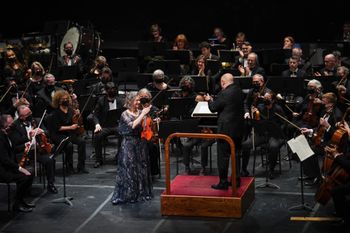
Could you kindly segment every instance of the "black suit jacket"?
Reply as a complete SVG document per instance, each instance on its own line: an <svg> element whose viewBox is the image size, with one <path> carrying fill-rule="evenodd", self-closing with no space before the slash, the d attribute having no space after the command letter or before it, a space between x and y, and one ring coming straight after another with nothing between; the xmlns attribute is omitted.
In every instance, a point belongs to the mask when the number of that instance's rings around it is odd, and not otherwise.
<svg viewBox="0 0 350 233"><path fill-rule="evenodd" d="M243 102L241 88L235 83L230 85L225 89L219 92L217 98L213 101L209 102L209 107L210 111L214 112L218 112L218 128L217 132L230 136L233 138L241 137L243 134L244 119L243 118L244 113L243 108Z"/></svg>
<svg viewBox="0 0 350 233"><path fill-rule="evenodd" d="M15 154L19 154L24 152L25 146L24 144L30 141L30 140L27 135L27 132L24 125L22 124L21 120L18 119L13 122L13 124L11 130L8 135L12 143L12 145L14 149Z"/></svg>
<svg viewBox="0 0 350 233"><path fill-rule="evenodd" d="M18 173L19 166L15 156L14 151L12 147L9 142L9 140L6 134L2 131L0 131L0 152L1 150L0 157L0 179L1 181L10 182L12 178L10 174L13 173Z"/></svg>
<svg viewBox="0 0 350 233"><path fill-rule="evenodd" d="M304 70L298 69L296 73L296 75L299 79L300 77L302 78L306 76L306 72ZM289 69L284 71L283 71L281 75L283 77L290 77L292 73Z"/></svg>
<svg viewBox="0 0 350 233"><path fill-rule="evenodd" d="M37 116L41 116L46 108L47 111L47 114L49 114L54 110L51 104L52 104L52 100L51 93L46 92L46 88L42 88L42 89L38 91L37 96L37 102L36 100L37 105L35 107L36 114ZM54 91L56 92L59 90L63 90L62 88L58 87L55 86Z"/></svg>
<svg viewBox="0 0 350 233"><path fill-rule="evenodd" d="M109 102L108 101L107 96L104 95L99 98L95 106L95 108L93 112L93 121L95 125L98 124L99 124L103 127L107 117L108 117L109 106ZM116 99L117 101L116 108L119 109L125 108L123 106L123 102L122 98L118 97ZM117 122L120 119L116 119L116 124Z"/></svg>

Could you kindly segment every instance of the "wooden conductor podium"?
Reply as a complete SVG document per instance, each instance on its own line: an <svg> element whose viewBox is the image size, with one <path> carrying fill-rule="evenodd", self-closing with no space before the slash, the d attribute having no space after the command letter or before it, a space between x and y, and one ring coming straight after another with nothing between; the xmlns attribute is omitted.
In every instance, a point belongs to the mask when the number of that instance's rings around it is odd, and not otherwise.
<svg viewBox="0 0 350 233"><path fill-rule="evenodd" d="M254 177L241 177L241 186L236 188L236 173L235 146L231 138L226 135L220 134L179 133L173 133L166 139L165 146L165 158L166 166L165 170L166 180L166 189L161 195L161 214L167 216L183 216L206 217L239 218L241 218L250 206L255 197ZM231 163L232 175L230 179L232 183L228 190L216 190L211 188L211 184L216 184L219 180L219 176L186 176L180 175L176 176L172 182L170 182L170 167L169 146L171 139L176 137L185 137L209 139L218 139L225 140L230 144L231 150Z"/></svg>

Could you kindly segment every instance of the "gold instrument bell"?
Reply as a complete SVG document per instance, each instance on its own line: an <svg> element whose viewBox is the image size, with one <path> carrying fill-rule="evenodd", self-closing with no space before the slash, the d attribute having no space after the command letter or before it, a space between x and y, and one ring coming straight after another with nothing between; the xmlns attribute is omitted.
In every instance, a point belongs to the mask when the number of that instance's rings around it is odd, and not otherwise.
<svg viewBox="0 0 350 233"><path fill-rule="evenodd" d="M234 63L228 62L221 62L221 65L223 69L228 69L232 68L233 64Z"/></svg>

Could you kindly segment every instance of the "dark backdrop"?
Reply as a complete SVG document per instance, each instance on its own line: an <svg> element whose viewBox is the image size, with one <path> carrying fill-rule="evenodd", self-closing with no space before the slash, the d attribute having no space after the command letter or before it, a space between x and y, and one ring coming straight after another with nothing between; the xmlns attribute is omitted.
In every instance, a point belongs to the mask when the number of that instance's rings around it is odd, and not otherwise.
<svg viewBox="0 0 350 233"><path fill-rule="evenodd" d="M258 42L282 42L284 35L292 35L298 42L319 41L327 41L341 38L343 23L349 19L349 12L344 5L344 1L330 1L326 3L319 1L255 1L213 0L209 3L202 1L179 0L173 1L140 1L108 0L120 5L122 1L126 6L115 6L102 0L95 1L95 3L62 1L47 1L43 2L39 1L13 2L7 1L1 5L2 11L0 25L0 31L4 38L19 37L24 33L42 31L46 22L57 20L69 20L86 26L90 23L100 32L104 38L123 41L128 40L135 41L145 39L150 25L156 22L160 24L168 40L172 40L178 33L185 33L190 41L199 41L207 39L212 33L214 27L218 26L222 27L231 40L238 31L246 32L249 41ZM21 13L18 8L22 9L25 13Z"/></svg>

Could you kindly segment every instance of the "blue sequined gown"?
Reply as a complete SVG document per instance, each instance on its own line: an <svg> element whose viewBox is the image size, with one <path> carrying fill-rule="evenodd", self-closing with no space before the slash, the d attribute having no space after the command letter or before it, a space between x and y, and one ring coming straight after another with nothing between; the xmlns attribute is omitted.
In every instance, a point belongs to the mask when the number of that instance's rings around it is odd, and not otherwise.
<svg viewBox="0 0 350 233"><path fill-rule="evenodd" d="M152 183L149 162L149 157L147 148L143 142L142 144L140 137L141 127L140 125L134 129L132 129L132 125L136 117L126 110L122 113L118 129L119 134L122 136L122 140L120 150L118 154L118 162L115 189L111 200L113 204L125 203L128 202L132 203L145 200L150 200L152 196Z"/></svg>

